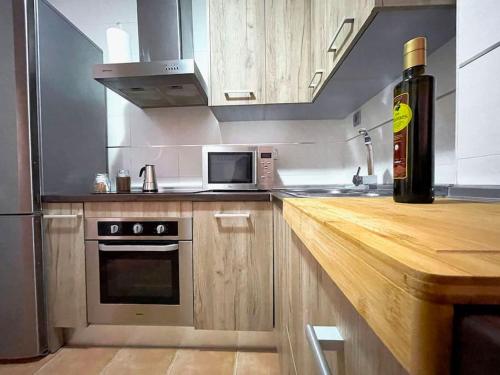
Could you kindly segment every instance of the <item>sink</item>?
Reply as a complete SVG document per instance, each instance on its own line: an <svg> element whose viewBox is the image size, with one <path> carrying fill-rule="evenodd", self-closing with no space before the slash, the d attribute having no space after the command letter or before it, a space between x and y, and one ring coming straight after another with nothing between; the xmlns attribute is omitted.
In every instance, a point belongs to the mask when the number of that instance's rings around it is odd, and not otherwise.
<svg viewBox="0 0 500 375"><path fill-rule="evenodd" d="M287 189L283 191L285 193L294 197L305 198L310 198L315 197L319 198L324 197L367 197L392 196L392 189L376 189L370 190L366 189L346 188L330 188L332 189L324 188L312 188L310 189Z"/></svg>

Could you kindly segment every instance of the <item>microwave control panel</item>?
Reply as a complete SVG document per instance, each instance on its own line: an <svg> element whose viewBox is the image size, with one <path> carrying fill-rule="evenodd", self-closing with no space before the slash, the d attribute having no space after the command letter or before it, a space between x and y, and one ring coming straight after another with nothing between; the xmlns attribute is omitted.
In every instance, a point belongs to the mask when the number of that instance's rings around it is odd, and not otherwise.
<svg viewBox="0 0 500 375"><path fill-rule="evenodd" d="M274 151L273 147L269 146L259 146L258 149L258 172L258 188L264 190L272 190L274 183L274 160L273 155Z"/></svg>

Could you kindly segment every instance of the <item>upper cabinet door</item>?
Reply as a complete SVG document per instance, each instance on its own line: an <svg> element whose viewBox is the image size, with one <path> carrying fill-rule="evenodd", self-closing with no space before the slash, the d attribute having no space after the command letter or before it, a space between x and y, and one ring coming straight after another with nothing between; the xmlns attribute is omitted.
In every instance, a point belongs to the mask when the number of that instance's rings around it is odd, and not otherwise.
<svg viewBox="0 0 500 375"><path fill-rule="evenodd" d="M327 70L326 51L326 24L327 20L326 13L326 0L311 0L311 71L308 86L310 90L310 99L314 98L319 92L325 82Z"/></svg>
<svg viewBox="0 0 500 375"><path fill-rule="evenodd" d="M327 18L326 25L326 37L327 43L325 51L327 55L327 78L340 61L342 56L346 54L351 44L374 8L375 0L326 0L326 14Z"/></svg>
<svg viewBox="0 0 500 375"><path fill-rule="evenodd" d="M500 42L500 24L499 20L500 14L500 1L496 0L483 0L479 2L471 0L462 0L458 2L457 10L458 26L457 44L458 64L460 65L494 45Z"/></svg>
<svg viewBox="0 0 500 375"><path fill-rule="evenodd" d="M209 10L210 24L211 62L211 105L215 106L226 105L258 104L265 104L265 2L261 0L210 0Z"/></svg>
<svg viewBox="0 0 500 375"><path fill-rule="evenodd" d="M311 0L265 0L266 28L266 103L297 103L310 101L310 90L308 86L310 78L310 63L311 17L310 13L311 5Z"/></svg>

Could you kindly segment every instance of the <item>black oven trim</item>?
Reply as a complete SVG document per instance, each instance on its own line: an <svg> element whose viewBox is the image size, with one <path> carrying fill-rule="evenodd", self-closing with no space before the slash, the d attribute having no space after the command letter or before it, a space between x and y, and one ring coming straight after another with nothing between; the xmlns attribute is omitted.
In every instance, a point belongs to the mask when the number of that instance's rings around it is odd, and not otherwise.
<svg viewBox="0 0 500 375"><path fill-rule="evenodd" d="M254 172L253 172L256 168L254 157L254 151L210 151L207 156L208 168L208 173L207 178L209 184L253 184L254 182ZM240 155L242 154L247 154L250 156L248 168L249 172L249 178L245 179L237 180L211 180L212 172L212 168L211 157L215 155Z"/></svg>
<svg viewBox="0 0 500 375"><path fill-rule="evenodd" d="M107 252L98 250L99 266L99 287L100 303L105 304L121 304L176 305L180 305L179 250L175 250L166 252L162 251L119 251ZM107 275L105 262L106 258L125 259L133 258L138 259L144 258L145 253L148 259L154 259L159 261L168 260L172 263L172 294L170 297L120 296L113 296L109 295L106 287L107 283ZM113 241L99 241L100 244L113 245L164 245L177 244L177 241L153 241L143 240L139 241L121 240L115 240Z"/></svg>

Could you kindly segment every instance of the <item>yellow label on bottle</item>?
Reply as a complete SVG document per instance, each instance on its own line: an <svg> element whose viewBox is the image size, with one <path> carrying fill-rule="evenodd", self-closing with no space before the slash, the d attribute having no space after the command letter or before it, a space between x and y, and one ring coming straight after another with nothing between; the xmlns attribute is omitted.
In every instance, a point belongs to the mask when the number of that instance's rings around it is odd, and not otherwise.
<svg viewBox="0 0 500 375"><path fill-rule="evenodd" d="M393 130L395 134L406 128L412 119L412 112L411 108L406 103L396 102L394 107L393 114Z"/></svg>

